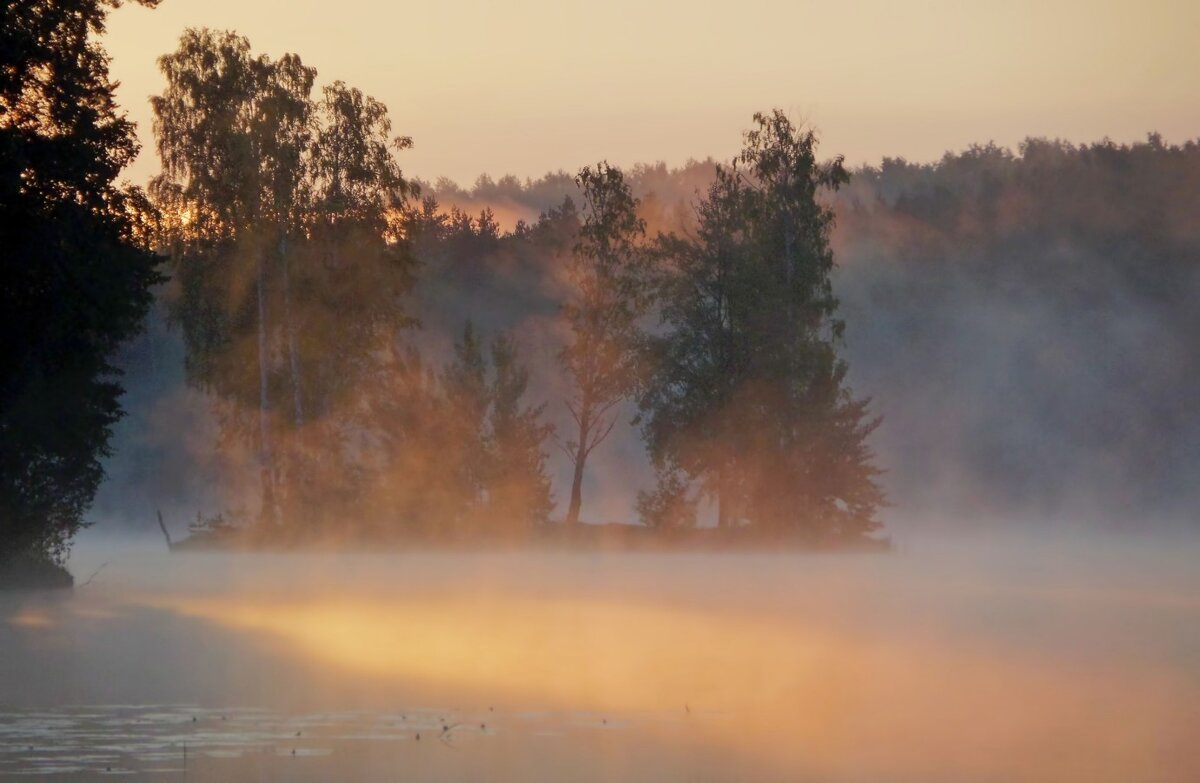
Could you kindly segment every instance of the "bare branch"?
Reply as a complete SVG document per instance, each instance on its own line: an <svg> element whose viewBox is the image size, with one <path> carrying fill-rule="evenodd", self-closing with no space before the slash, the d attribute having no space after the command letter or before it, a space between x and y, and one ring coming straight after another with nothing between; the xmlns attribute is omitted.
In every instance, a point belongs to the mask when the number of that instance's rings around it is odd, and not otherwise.
<svg viewBox="0 0 1200 783"><path fill-rule="evenodd" d="M618 417L614 415L609 420L606 426L598 427L586 448L584 452L585 458L599 445L606 439L613 429Z"/></svg>
<svg viewBox="0 0 1200 783"><path fill-rule="evenodd" d="M576 423L578 425L582 426L582 422L576 405L568 398L565 403L572 418Z"/></svg>
<svg viewBox="0 0 1200 783"><path fill-rule="evenodd" d="M622 401L622 397L615 397L599 406L595 412L594 419L598 421L616 405Z"/></svg>
<svg viewBox="0 0 1200 783"><path fill-rule="evenodd" d="M555 436L553 439L555 445L564 452L573 465L576 461L578 454L577 444L572 441L563 441Z"/></svg>

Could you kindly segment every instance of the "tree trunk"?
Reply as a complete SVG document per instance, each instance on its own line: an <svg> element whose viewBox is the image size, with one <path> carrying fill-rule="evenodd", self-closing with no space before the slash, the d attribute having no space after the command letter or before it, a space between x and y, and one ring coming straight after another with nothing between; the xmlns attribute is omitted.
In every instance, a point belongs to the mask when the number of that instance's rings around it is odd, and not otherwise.
<svg viewBox="0 0 1200 783"><path fill-rule="evenodd" d="M290 312L290 286L289 263L287 252L287 238L285 233L280 236L280 246L279 250L282 262L284 297L283 301L284 313L284 326L288 347L290 372L293 395L293 411L295 424L298 429L302 427L304 420L302 401L302 390L295 331Z"/></svg>
<svg viewBox="0 0 1200 783"><path fill-rule="evenodd" d="M792 329L795 317L794 306L795 297L792 289L795 272L795 233L791 211L785 209L784 253L785 257L785 286L787 321L788 329ZM793 338L790 330L787 338Z"/></svg>
<svg viewBox="0 0 1200 783"><path fill-rule="evenodd" d="M574 469L570 501L566 521L567 526L573 526L579 524L579 520L582 500L582 483L586 458L586 449L582 439L587 433L581 431L581 440L574 459Z"/></svg>
<svg viewBox="0 0 1200 783"><path fill-rule="evenodd" d="M726 469L723 465L718 468L717 485L717 501L718 505L717 512L717 524L719 528L725 528L729 526L729 508L728 489L726 475Z"/></svg>
<svg viewBox="0 0 1200 783"><path fill-rule="evenodd" d="M271 446L268 410L269 404L267 344L266 331L266 321L265 260L260 252L257 262L257 296L258 314L257 339L260 389L259 412L260 434L260 463L263 488L263 516L271 515L277 525L282 520L277 498L275 469Z"/></svg>

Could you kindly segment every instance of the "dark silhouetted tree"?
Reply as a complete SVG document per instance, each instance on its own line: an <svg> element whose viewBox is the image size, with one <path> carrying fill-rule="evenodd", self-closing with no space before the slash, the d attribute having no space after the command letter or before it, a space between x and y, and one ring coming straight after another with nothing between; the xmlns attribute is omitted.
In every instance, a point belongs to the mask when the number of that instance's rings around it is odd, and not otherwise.
<svg viewBox="0 0 1200 783"><path fill-rule="evenodd" d="M106 53L96 39L103 32L107 13L119 3L94 0L11 0L0 6L0 281L0 449L0 568L19 560L62 562L104 475L100 459L107 454L112 425L121 417L119 376L109 359L118 345L137 332L151 302L150 287L160 280L156 257L145 249L150 208L139 189L116 184L118 175L139 151L133 126L115 106Z"/></svg>
<svg viewBox="0 0 1200 783"><path fill-rule="evenodd" d="M755 116L756 128L746 134L744 150L732 167L720 169L699 210L697 231L691 240L663 240L662 335L651 339L656 370L640 396L645 438L665 483L659 494L679 496L679 472L699 483L702 491L717 501L719 525L753 524L763 528L799 530L817 539L861 537L878 528L874 515L883 500L866 440L878 422L867 415L867 401L854 398L845 383L847 367L837 354L844 330L830 282L834 259L827 240L834 214L817 198L823 189L835 189L848 179L840 158L823 165L816 160L815 134L797 129L782 112Z"/></svg>

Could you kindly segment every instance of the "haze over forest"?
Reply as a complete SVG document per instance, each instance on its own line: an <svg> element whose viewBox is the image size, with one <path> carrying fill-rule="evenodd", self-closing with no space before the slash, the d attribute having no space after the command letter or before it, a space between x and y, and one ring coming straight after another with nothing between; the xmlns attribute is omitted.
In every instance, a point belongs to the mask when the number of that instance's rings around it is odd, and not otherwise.
<svg viewBox="0 0 1200 783"><path fill-rule="evenodd" d="M1055 51L1097 76L1111 67L1092 47L1112 35L1157 42L1139 61L1152 84L1103 79L1109 99L1137 96L1158 106L1141 140L1071 142L1038 136L951 146L967 126L949 124L915 142L908 108L868 145L841 130L838 109L750 111L718 142L708 136L727 121L679 126L697 97L684 88L671 122L613 114L559 150L553 122L535 136L549 172L529 177L532 156L512 167L526 176L479 174L469 186L423 172L457 140L454 172L510 165L500 129L514 117L459 86L508 30L513 44L534 42L518 23L533 7L463 20L458 57L442 52L438 84L472 113L434 111L410 87L434 82L373 67L287 24L262 35L271 46L288 29L293 39L276 52L238 31L177 25L199 10L183 2L160 9L119 8L105 33L121 92L151 87L150 101L130 99L117 170L148 184L122 192L142 212L128 227L163 263L142 330L116 352L125 414L95 465L70 515L137 530L162 508L174 529L195 518L223 528L226 522L311 517L299 527L430 525L429 518L562 519L688 527L817 514L829 531L877 532L881 522L1114 526L1192 524L1200 426L1187 394L1200 372L1188 336L1195 332L1198 143L1175 137L1192 122L1177 76L1193 54L1174 33L1183 17L1164 7L1133 17L1118 7L1095 8L1092 38L1054 48L1030 32L1022 68L1046 67ZM1016 6L1005 16L979 9L959 12L962 25L993 25L958 70L991 74L989 100L1012 120L1064 86L1051 78L1028 90L992 61L1030 9ZM553 92L565 118L579 94L593 95L599 113L615 94L585 89L603 61L618 81L646 64L635 58L593 60L582 47L562 74L537 73L485 92L528 108ZM652 48L643 28L627 32L630 51L654 51L664 69L701 65L692 39L676 34ZM930 48L906 64L927 86L931 101L958 101L962 90ZM895 108L868 95L886 84L828 73L823 85L867 112ZM697 78L723 118L757 94L751 86L725 95L715 78ZM765 42L761 60L723 57L726 80L750 76L782 56ZM441 31L451 20L427 9L411 17L412 31ZM844 44L850 52L868 50L886 14ZM629 161L668 128L673 134L661 157ZM579 167L594 131L612 148ZM1088 125L1131 135L1126 114ZM379 49L399 63L429 46L423 37L411 50ZM631 82L626 106L647 108L648 94ZM504 80L523 58L504 57L491 78ZM161 39L164 51L150 70L144 47ZM448 121L477 134L470 145L445 129ZM204 9L206 24L234 11L217 4ZM680 160L698 142L721 148ZM317 62L293 45L308 45L332 63ZM1054 6L1042 20L1047 28L1066 11ZM783 30L796 12L774 9Z"/></svg>
<svg viewBox="0 0 1200 783"><path fill-rule="evenodd" d="M834 208L835 289L845 321L851 386L872 400L884 422L873 437L895 516L973 527L985 521L1007 525L1192 523L1196 498L1194 467L1200 457L1200 425L1189 393L1200 373L1189 339L1197 330L1196 210L1200 207L1200 146L1173 146L1153 137L1132 145L1027 140L1016 151L985 144L925 165L891 159L856 171L830 202ZM565 419L555 355L561 341L552 326L562 292L553 253L535 251L511 230L579 194L571 176L562 172L531 180L481 178L469 189L444 181L425 183L423 192L456 214L437 253L424 259L411 300L423 327L412 339L444 360L468 318L485 334L513 332L533 366L532 398L550 403L550 419L561 425ZM206 423L203 401L183 389L182 346L158 316L122 356L133 414L118 430L118 453L95 510L99 518L123 519L124 502L134 487L178 519L215 510L214 465L205 455L211 422L185 437L163 421ZM635 166L628 176L651 231L688 231L716 164L707 160L672 169L662 164ZM598 452L586 518L628 521L648 467L636 428L622 421L609 447ZM553 454L559 501L570 475L561 455ZM489 209L497 225L480 226L479 214Z"/></svg>
<svg viewBox="0 0 1200 783"><path fill-rule="evenodd" d="M415 4L161 0L13 0L0 5L0 551L0 773L70 780L330 780L715 781L1176 783L1200 770L1200 516L1200 92L1200 6L1157 0L807 3L741 0Z"/></svg>
<svg viewBox="0 0 1200 783"><path fill-rule="evenodd" d="M1130 144L1154 129L1175 144L1194 138L1200 119L1194 84L1200 61L1191 33L1200 25L1200 9L1191 3L1155 0L1132 4L1115 0L1017 0L1001 3L928 0L906 5L883 0L841 3L706 0L614 1L599 7L587 3L532 0L415 5L346 0L334 6L314 0L277 4L231 0L171 0L150 11L130 3L113 13L105 39L120 104L138 124L143 151L125 176L142 185L159 171L147 98L160 93L164 83L153 58L174 48L183 28L236 29L266 53L297 52L327 80L341 79L388 104L397 128L417 142L402 160L407 174L431 181L445 175L467 186L481 173L534 178L561 168L570 172L603 158L624 168L662 160L672 167L711 156L722 161L734 155L752 113L776 106L821 128L827 155L844 154L851 165L877 164L887 155L925 163L989 140L1014 148L1027 136L1061 138L1080 144L1107 137Z"/></svg>
<svg viewBox="0 0 1200 783"><path fill-rule="evenodd" d="M719 65L705 54L730 11L718 3L641 7L618 32L624 57L594 56L574 37L542 32L548 21L600 43L603 31L568 4L550 13L536 2L460 13L425 8L396 11L345 3L333 28L312 26L325 9L293 4L284 19L241 4L179 2L148 11L131 3L112 14L105 37L122 107L136 123L143 148L123 175L143 184L159 172L150 103L165 82L148 49L168 52L186 26L234 27L272 58L293 50L318 71L317 85L343 79L386 102L395 130L414 139L396 161L442 209L466 212L435 248L428 241L408 304L424 328L407 336L439 366L470 319L487 339L511 331L532 374L528 397L561 432L567 416L555 357L563 338L551 323L563 299L553 252L510 235L520 219L530 224L580 191L571 178L580 165L606 160L624 168L649 234L694 231L697 206L718 164L730 160L753 111L774 103L781 90L805 99L783 104L793 121L819 131L821 156L850 160L850 183L824 196L836 215L832 238L850 385L884 421L871 438L895 519L952 520L960 526L998 517L1127 524L1131 516L1190 522L1198 424L1183 392L1198 372L1186 336L1196 326L1186 304L1195 289L1194 234L1196 101L1188 100L1197 54L1186 38L1196 10L1154 2L1136 12L1119 4L1091 4L1084 23L1071 3L1009 4L1004 9L946 4L908 15L893 7L742 9L774 20L755 34L722 38ZM217 430L207 402L185 384L180 330L165 327L172 290L167 286L141 337L122 349L127 411L91 518L136 527L149 522L148 511L126 514L131 489L177 522L245 502L212 446ZM650 468L637 430L622 422L591 463L586 519L630 521ZM571 473L557 448L548 449L560 515ZM843 36L811 36L794 52L788 30L853 29ZM944 36L920 20L934 17L973 36ZM1113 48L1128 51L1135 68L1114 67ZM404 47L379 39L401 29ZM489 209L494 228L477 221Z"/></svg>

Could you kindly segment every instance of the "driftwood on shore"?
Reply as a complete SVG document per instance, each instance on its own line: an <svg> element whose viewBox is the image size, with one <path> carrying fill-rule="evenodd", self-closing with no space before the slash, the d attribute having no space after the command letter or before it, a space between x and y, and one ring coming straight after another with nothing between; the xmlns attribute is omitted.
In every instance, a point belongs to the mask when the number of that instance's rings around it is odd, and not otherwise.
<svg viewBox="0 0 1200 783"><path fill-rule="evenodd" d="M165 525L162 514L161 509L156 509L158 524L165 538L168 550L168 551L172 551L175 549L175 545Z"/></svg>

